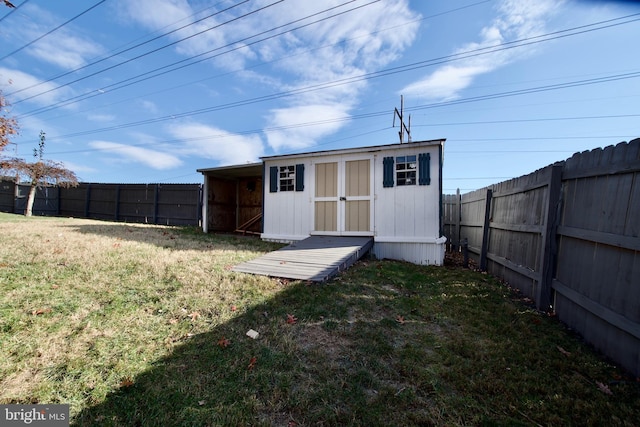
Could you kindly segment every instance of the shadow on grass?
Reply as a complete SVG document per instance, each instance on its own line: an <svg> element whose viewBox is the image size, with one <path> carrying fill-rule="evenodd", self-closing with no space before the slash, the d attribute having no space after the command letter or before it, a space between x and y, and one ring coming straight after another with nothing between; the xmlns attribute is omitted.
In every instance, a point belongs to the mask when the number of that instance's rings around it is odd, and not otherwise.
<svg viewBox="0 0 640 427"><path fill-rule="evenodd" d="M201 334L186 337L168 356L157 359L149 370L125 379L104 401L75 415L73 425L162 426L224 426L228 425L275 426L331 425L379 426L398 425L565 425L568 419L573 425L634 425L640 413L638 390L631 381L607 382L620 375L553 319L512 301L498 283L488 276L453 268L421 267L398 262L362 261L327 284L286 283L276 296ZM255 341L244 334L251 328L261 333ZM599 385L611 384L612 394L604 393Z"/></svg>
<svg viewBox="0 0 640 427"><path fill-rule="evenodd" d="M360 336L358 322L344 323L334 319L348 319L355 302L352 293L344 293L338 282L323 285L292 282L276 297L264 304L250 308L247 312L205 333L189 337L168 356L157 360L151 369L132 378L124 378L119 388L102 403L84 410L76 416L73 425L163 425L302 425L314 423L327 423L333 425L384 425L388 415L379 412L378 407L401 412L414 409L414 401L401 393L400 386L376 384L369 371L374 357L382 356L391 350L388 344L378 347L379 341L385 341L388 330L398 328L393 320L375 319L381 331L369 331L360 338L368 340L358 343L351 338ZM254 340L245 335L250 328L261 334ZM376 401L385 403L381 405L368 406Z"/></svg>
<svg viewBox="0 0 640 427"><path fill-rule="evenodd" d="M174 227L142 224L136 224L101 222L89 224L72 224L64 226L72 231L84 234L91 234L126 241L153 244L164 248L177 250L186 249L191 250L195 249L206 251L213 248L213 245L227 244L236 249L246 249L259 252L266 252L278 249L284 245L261 241L259 236L224 233L203 233L201 229L197 227L178 226ZM209 240L211 245L189 245L189 240L182 237L186 237L200 242Z"/></svg>

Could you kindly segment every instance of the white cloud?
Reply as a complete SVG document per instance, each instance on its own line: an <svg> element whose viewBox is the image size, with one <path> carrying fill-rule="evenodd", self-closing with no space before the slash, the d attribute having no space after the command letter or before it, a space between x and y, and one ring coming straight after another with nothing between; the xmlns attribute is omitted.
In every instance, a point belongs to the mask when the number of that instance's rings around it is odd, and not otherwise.
<svg viewBox="0 0 640 427"><path fill-rule="evenodd" d="M36 95L43 94L28 101L42 105L49 105L59 102L72 93L70 87L65 87L58 90L54 90L58 85L52 82L46 82L30 74L14 69L4 68L0 67L0 75L5 79L9 80L11 84L3 90L4 94L8 96L10 102L15 103L21 100Z"/></svg>
<svg viewBox="0 0 640 427"><path fill-rule="evenodd" d="M115 120L116 118L114 115L110 114L88 114L87 117L88 120L94 122L110 122Z"/></svg>
<svg viewBox="0 0 640 427"><path fill-rule="evenodd" d="M428 100L449 100L459 98L460 92L471 85L476 77L482 74L491 72L514 61L531 54L535 47L528 47L482 55L458 61L453 65L445 65L419 80L401 89L400 93L416 98ZM453 54L459 54L499 44L506 41L526 38L545 33L545 23L563 4L566 0L502 0L496 7L498 14L489 26L483 28L479 35L479 41L469 43L456 50Z"/></svg>
<svg viewBox="0 0 640 427"><path fill-rule="evenodd" d="M219 165L231 165L257 161L264 153L263 143L260 137L233 134L215 127L197 123L172 126L168 131L175 137L181 139L180 145L175 147L175 151L183 155L196 156L217 161Z"/></svg>
<svg viewBox="0 0 640 427"><path fill-rule="evenodd" d="M325 105L304 105L296 107L276 109L270 112L269 122L274 125L283 128L267 132L268 143L276 151L287 148L304 148L310 146L318 139L336 132L348 121L349 117L346 105L333 104ZM319 121L323 123L311 124ZM304 124L301 126L295 125Z"/></svg>
<svg viewBox="0 0 640 427"><path fill-rule="evenodd" d="M137 100L137 101L145 111L155 114L159 112L160 111L158 107L154 102L146 100Z"/></svg>
<svg viewBox="0 0 640 427"><path fill-rule="evenodd" d="M105 141L94 141L89 143L89 146L97 150L101 150L104 157L112 157L117 156L116 161L127 163L137 163L145 165L155 169L162 170L171 169L180 166L182 163L178 156L160 151L117 143Z"/></svg>
<svg viewBox="0 0 640 427"><path fill-rule="evenodd" d="M367 81L357 81L358 77L380 68L398 58L413 41L420 24L415 20L420 16L410 10L407 0L396 0L366 6L354 12L334 17L315 25L310 26L283 37L272 40L258 51L265 60L275 57L285 58L274 65L282 77L289 79L289 83L282 86L284 90L293 90L320 84L345 81L350 78L356 78L348 83L324 86L321 91L310 91L291 98L284 107L276 108L269 112L267 127L285 127L298 123L313 122L348 117L351 109L357 105L359 96L367 87ZM290 148L304 148L315 144L318 139L336 132L349 121L344 121L268 132L268 143L275 151ZM273 25L290 21L300 16L306 16L343 2L335 1L318 3L306 1L284 11L269 11L272 15L268 21ZM358 5L349 4L313 19L344 11ZM319 47L312 50L308 47Z"/></svg>
<svg viewBox="0 0 640 427"><path fill-rule="evenodd" d="M375 71L400 57L402 53L414 40L419 27L419 15L410 9L408 0L389 0L371 4L338 0L309 1L305 0L291 0L268 7L274 0L255 0L172 34L171 39L176 40L218 25L214 30L205 32L176 45L175 52L185 56L192 56L237 42L231 47L224 47L215 54L235 49L213 59L211 63L226 70L245 70L237 76L274 91L288 91L333 82ZM310 119L313 112L313 121L344 116L357 105L359 96L367 86L366 80L342 85L326 86L320 91L302 93L282 100L281 105L266 114L266 127L280 127ZM202 17L214 12L213 8L197 11L185 0L140 0L135 2L119 0L118 7L128 20L142 25L148 29L164 32L188 23L191 15ZM272 148L281 149L313 145L317 139L339 130L343 124L335 123L326 126L301 128L268 133L268 143ZM298 27L303 27L277 37L273 35ZM228 24L219 25L233 18L240 18ZM255 14L248 13L260 8L265 8ZM247 68L263 64L261 68ZM259 43L251 44L260 39L266 39ZM310 25L306 25L319 20L323 21Z"/></svg>
<svg viewBox="0 0 640 427"><path fill-rule="evenodd" d="M400 92L404 94L421 94L424 98L448 100L457 98L460 91L469 86L475 77L480 74L492 70L487 63L482 65L456 66L445 66L440 68L429 76L406 87Z"/></svg>
<svg viewBox="0 0 640 427"><path fill-rule="evenodd" d="M168 36L167 40L176 41L184 39L173 47L177 53L186 56L198 55L226 45L242 37L244 33L239 30L241 24L235 21L229 26L226 21L233 20L244 12L259 7L253 4L249 6L233 8L228 12L217 14L221 9L229 8L229 4L225 3L217 8L211 7L195 10L187 0L140 0L134 1L120 0L117 7L121 14L129 21L140 24L147 29L164 33L177 30ZM244 66L246 56L253 57L252 51L245 49L240 49L232 52L215 61L217 65L230 69ZM187 25L199 19L204 19L192 25ZM215 15L205 19L209 15Z"/></svg>
<svg viewBox="0 0 640 427"><path fill-rule="evenodd" d="M62 27L40 39L25 49L28 54L39 60L66 70L71 70L79 67L87 63L89 58L93 58L105 52L101 45L92 40L86 35L76 30L72 23ZM3 34L10 34L13 38L10 45L23 45L37 39L59 25L63 18L56 16L33 4L27 4L17 19L7 20L7 26L3 30Z"/></svg>
<svg viewBox="0 0 640 427"><path fill-rule="evenodd" d="M41 60L58 66L63 69L71 70L80 67L88 62L87 59L99 56L101 49L97 44L79 35L74 35L70 31L60 30L39 41L27 49L29 54Z"/></svg>

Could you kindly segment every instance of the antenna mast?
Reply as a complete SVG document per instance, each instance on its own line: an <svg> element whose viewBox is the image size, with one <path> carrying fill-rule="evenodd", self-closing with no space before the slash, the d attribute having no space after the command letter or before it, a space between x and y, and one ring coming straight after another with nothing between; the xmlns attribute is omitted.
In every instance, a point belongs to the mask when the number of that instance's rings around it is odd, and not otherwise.
<svg viewBox="0 0 640 427"><path fill-rule="evenodd" d="M411 142L411 136L410 132L411 122L411 118L409 114L408 119L408 127L404 122L404 106L403 95L401 95L401 100L400 111L396 107L395 109L393 126L395 127L395 119L397 115L400 121L400 129L399 133L400 143L404 143L404 133L406 132L408 138L408 142Z"/></svg>

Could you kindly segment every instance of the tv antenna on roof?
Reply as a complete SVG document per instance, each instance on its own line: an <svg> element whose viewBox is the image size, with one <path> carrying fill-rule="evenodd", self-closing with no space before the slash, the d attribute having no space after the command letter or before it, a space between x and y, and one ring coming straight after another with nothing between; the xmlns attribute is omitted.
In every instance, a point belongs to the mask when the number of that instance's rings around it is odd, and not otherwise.
<svg viewBox="0 0 640 427"><path fill-rule="evenodd" d="M401 100L400 111L396 107L394 114L393 127L395 127L395 120L397 115L400 121L400 129L399 133L400 143L404 143L404 134L406 130L406 133L408 138L408 142L411 142L411 136L410 132L411 122L411 115L408 116L408 125L409 126L405 125L403 113L404 112L404 108L403 95L401 95Z"/></svg>

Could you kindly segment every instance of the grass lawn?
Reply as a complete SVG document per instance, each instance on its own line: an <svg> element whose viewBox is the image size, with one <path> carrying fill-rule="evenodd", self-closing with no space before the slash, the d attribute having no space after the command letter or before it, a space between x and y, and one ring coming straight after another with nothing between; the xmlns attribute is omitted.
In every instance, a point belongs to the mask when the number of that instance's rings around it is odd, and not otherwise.
<svg viewBox="0 0 640 427"><path fill-rule="evenodd" d="M640 418L640 384L597 354L556 320L531 309L526 301L490 276L455 267L426 267L391 261L364 260L327 284L314 284L247 275L230 271L231 266L279 247L253 238L203 234L194 229L55 218L28 218L0 213L0 403L70 403L72 425L164 426L247 425L283 426L538 425L637 425ZM259 332L256 340L245 335L249 328Z"/></svg>

